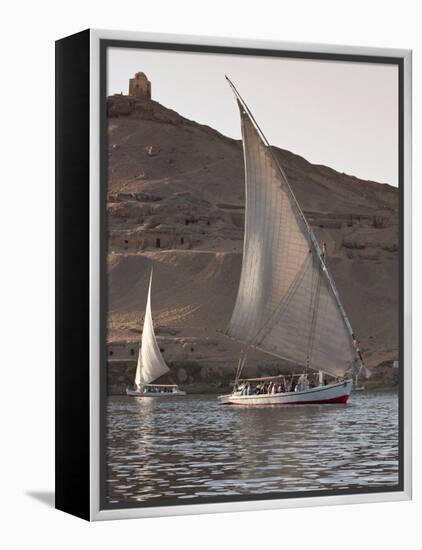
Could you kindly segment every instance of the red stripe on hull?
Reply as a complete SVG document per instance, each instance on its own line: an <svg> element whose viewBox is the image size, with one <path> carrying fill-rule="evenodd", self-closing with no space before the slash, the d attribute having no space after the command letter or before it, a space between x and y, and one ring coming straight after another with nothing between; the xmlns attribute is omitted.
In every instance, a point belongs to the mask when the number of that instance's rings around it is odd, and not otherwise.
<svg viewBox="0 0 422 550"><path fill-rule="evenodd" d="M322 400L298 401L294 402L276 403L265 403L259 404L257 403L253 405L259 405L263 406L270 405L296 405L319 404L344 404L348 402L349 395L343 395L343 396ZM247 404L247 400L231 401L227 404L243 405Z"/></svg>
<svg viewBox="0 0 422 550"><path fill-rule="evenodd" d="M289 404L327 404L331 403L336 404L342 404L346 403L349 397L349 395L344 395L342 396L326 400L310 401L304 401L300 402L288 403Z"/></svg>

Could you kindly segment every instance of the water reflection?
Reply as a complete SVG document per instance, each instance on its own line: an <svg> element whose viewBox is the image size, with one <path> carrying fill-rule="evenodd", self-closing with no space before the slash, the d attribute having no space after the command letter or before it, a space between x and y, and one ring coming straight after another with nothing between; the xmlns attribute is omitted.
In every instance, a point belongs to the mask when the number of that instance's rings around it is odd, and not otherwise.
<svg viewBox="0 0 422 550"><path fill-rule="evenodd" d="M242 495L320 489L362 487L398 484L398 404L396 394L362 394L353 396L348 405L315 405L295 407L263 407L219 406L214 396L189 396L165 400L140 400L121 397L108 399L107 468L107 497L109 503L141 502L163 498L182 501L197 497L214 497L220 495Z"/></svg>

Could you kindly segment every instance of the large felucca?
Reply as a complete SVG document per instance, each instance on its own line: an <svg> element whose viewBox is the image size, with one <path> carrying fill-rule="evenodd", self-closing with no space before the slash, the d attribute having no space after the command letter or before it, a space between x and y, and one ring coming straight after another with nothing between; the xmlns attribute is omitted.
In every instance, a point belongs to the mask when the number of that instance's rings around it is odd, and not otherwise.
<svg viewBox="0 0 422 550"><path fill-rule="evenodd" d="M221 403L257 405L266 404L340 403L346 403L352 389L354 377L366 371L358 344L336 288L334 281L327 268L325 247L321 248L301 209L275 154L244 101L231 81L226 77L235 95L240 112L244 159L246 193L244 242L241 275L236 302L226 333L230 337L243 343L232 394L218 397ZM282 359L294 366L292 375L255 379L242 379L241 375L249 348L257 348Z"/></svg>
<svg viewBox="0 0 422 550"><path fill-rule="evenodd" d="M153 324L151 306L152 270L151 272L142 335L139 349L135 379L135 389L127 388L127 395L131 397L153 398L162 397L171 397L185 395L185 392L179 389L177 385L153 384L153 382L170 370L165 361L162 355L156 339Z"/></svg>

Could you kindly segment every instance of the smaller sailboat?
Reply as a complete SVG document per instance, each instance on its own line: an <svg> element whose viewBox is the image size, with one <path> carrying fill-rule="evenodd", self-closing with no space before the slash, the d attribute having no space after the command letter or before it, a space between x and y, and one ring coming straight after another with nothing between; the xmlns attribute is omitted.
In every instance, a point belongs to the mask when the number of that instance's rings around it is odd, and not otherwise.
<svg viewBox="0 0 422 550"><path fill-rule="evenodd" d="M143 328L138 357L134 388L127 388L126 392L129 397L152 398L162 398L180 396L186 395L186 392L179 389L177 385L173 384L154 384L153 382L170 370L165 361L160 351L155 335L153 324L151 306L152 270L151 272Z"/></svg>

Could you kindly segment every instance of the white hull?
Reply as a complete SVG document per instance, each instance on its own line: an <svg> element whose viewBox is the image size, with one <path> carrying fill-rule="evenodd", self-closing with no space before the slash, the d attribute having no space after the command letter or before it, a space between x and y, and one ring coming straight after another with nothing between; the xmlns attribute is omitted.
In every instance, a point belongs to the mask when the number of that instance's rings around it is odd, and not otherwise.
<svg viewBox="0 0 422 550"><path fill-rule="evenodd" d="M135 390L127 389L126 392L128 397L146 398L144 399L157 398L169 398L174 397L185 396L186 392L179 390L172 392L144 392Z"/></svg>
<svg viewBox="0 0 422 550"><path fill-rule="evenodd" d="M218 397L220 404L253 405L285 405L308 404L313 404L346 403L352 390L353 380L346 380L346 381L334 384L324 386L320 386L310 389L298 392L291 392L271 394L245 395L239 395L233 394Z"/></svg>

